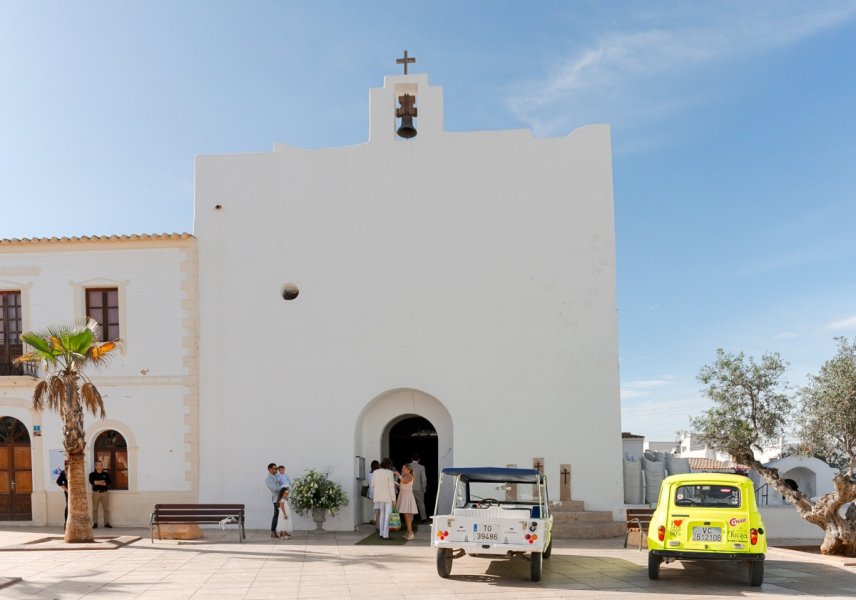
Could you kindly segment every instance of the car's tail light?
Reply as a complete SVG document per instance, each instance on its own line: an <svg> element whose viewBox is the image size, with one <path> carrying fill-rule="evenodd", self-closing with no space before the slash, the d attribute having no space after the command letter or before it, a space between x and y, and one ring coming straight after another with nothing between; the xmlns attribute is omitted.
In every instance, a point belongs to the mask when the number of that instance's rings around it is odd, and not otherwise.
<svg viewBox="0 0 856 600"><path fill-rule="evenodd" d="M665 535L665 526L659 526L658 529L658 540L660 541L664 541Z"/></svg>
<svg viewBox="0 0 856 600"><path fill-rule="evenodd" d="M758 530L753 528L751 529L750 530L750 541L752 545L756 545L758 541Z"/></svg>

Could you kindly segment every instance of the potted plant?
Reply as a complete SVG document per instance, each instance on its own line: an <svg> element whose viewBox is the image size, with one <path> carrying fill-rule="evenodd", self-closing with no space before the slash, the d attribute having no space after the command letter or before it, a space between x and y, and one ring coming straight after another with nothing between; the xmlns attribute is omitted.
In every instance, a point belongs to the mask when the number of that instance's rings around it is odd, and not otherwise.
<svg viewBox="0 0 856 600"><path fill-rule="evenodd" d="M289 496L291 506L298 515L307 516L310 512L316 524L315 533L326 533L322 526L328 511L333 516L342 508L348 505L349 501L348 497L339 483L330 480L328 472L321 472L314 469L306 469L304 475L294 480Z"/></svg>

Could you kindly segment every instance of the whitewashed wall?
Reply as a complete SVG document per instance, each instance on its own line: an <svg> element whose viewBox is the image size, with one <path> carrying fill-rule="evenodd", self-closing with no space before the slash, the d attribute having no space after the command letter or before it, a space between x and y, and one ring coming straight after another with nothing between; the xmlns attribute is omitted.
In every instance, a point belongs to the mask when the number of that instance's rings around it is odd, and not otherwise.
<svg viewBox="0 0 856 600"><path fill-rule="evenodd" d="M623 509L615 289L615 255L610 138L608 126L587 126L561 138L534 140L529 131L457 133L443 131L442 91L421 75L386 77L384 88L370 91L370 142L352 147L303 151L279 145L269 153L198 157L196 165L196 222L200 267L202 500L248 502L251 527L267 526L272 510L263 482L268 461L284 462L294 476L307 467L332 467L348 489L352 489L354 455L380 445L363 419L369 404L393 390L410 389L435 400L451 416L453 454L456 465L531 465L533 457L545 457L547 474L557 484L559 463L572 463L574 496L594 509ZM418 136L412 141L397 141L392 114L396 89L418 95ZM350 530L358 518L350 507L329 526ZM287 303L280 295L284 283L297 283L300 297ZM390 404L390 420L401 414Z"/></svg>

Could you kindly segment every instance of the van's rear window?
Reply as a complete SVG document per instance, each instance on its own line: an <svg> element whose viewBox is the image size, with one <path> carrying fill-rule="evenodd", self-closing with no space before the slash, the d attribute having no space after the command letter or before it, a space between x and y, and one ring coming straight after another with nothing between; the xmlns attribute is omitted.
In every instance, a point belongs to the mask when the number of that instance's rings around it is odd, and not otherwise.
<svg viewBox="0 0 856 600"><path fill-rule="evenodd" d="M689 506L734 508L741 506L741 495L738 487L726 485L686 485L677 487L673 503L677 506Z"/></svg>

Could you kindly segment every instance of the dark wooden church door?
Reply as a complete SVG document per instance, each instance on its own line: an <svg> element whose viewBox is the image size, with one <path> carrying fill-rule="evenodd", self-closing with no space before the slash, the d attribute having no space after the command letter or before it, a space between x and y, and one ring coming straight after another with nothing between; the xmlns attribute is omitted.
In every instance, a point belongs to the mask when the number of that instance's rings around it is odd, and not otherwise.
<svg viewBox="0 0 856 600"><path fill-rule="evenodd" d="M31 451L29 433L22 422L12 417L0 417L0 520L32 520L31 496L33 487Z"/></svg>

